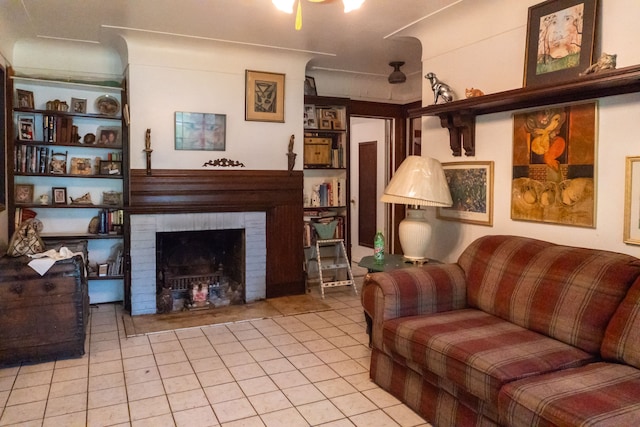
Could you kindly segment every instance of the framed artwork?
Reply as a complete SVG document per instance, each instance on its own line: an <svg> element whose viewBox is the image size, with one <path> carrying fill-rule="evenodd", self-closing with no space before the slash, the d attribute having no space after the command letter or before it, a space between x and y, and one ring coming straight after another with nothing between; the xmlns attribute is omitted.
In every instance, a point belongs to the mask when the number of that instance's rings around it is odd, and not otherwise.
<svg viewBox="0 0 640 427"><path fill-rule="evenodd" d="M284 122L284 94L285 74L246 70L246 88L245 111L245 120L250 121Z"/></svg>
<svg viewBox="0 0 640 427"><path fill-rule="evenodd" d="M92 159L88 158L71 158L70 163L70 174L75 175L93 175Z"/></svg>
<svg viewBox="0 0 640 427"><path fill-rule="evenodd" d="M175 112L175 150L182 150L224 151L226 148L226 115L222 114L213 114L182 112Z"/></svg>
<svg viewBox="0 0 640 427"><path fill-rule="evenodd" d="M65 187L53 187L52 190L52 196L53 204L62 205L66 205L67 203L67 188Z"/></svg>
<svg viewBox="0 0 640 427"><path fill-rule="evenodd" d="M76 113L81 113L83 114L87 112L87 100L85 99L75 98L71 98L71 112Z"/></svg>
<svg viewBox="0 0 640 427"><path fill-rule="evenodd" d="M28 204L33 203L34 197L34 184L15 184L15 196L14 194L16 204Z"/></svg>
<svg viewBox="0 0 640 427"><path fill-rule="evenodd" d="M305 129L317 129L318 125L315 105L311 104L304 104L304 116L303 121Z"/></svg>
<svg viewBox="0 0 640 427"><path fill-rule="evenodd" d="M30 141L34 140L34 124L35 118L32 116L18 116L18 126L19 132L18 139L24 141Z"/></svg>
<svg viewBox="0 0 640 427"><path fill-rule="evenodd" d="M593 54L597 6L597 0L549 0L529 8L527 30L524 77L524 87L530 86L555 83L572 79L577 77L591 65Z"/></svg>
<svg viewBox="0 0 640 427"><path fill-rule="evenodd" d="M452 197L453 205L447 208L438 207L436 212L437 218L441 219L488 226L493 226L493 191L494 161L481 161L477 162L451 162L442 164Z"/></svg>
<svg viewBox="0 0 640 427"><path fill-rule="evenodd" d="M316 87L315 80L313 77L309 76L305 76L304 89L304 95L317 96L317 91Z"/></svg>
<svg viewBox="0 0 640 427"><path fill-rule="evenodd" d="M100 175L107 175L118 176L122 175L122 162L120 161L105 160L101 160L99 166Z"/></svg>
<svg viewBox="0 0 640 427"><path fill-rule="evenodd" d="M323 129L328 129L328 130L332 129L332 120L327 118L321 118L319 121L319 128L325 130Z"/></svg>
<svg viewBox="0 0 640 427"><path fill-rule="evenodd" d="M121 129L118 127L100 126L97 130L97 137L96 144L107 145L120 145L121 143L120 135Z"/></svg>
<svg viewBox="0 0 640 427"><path fill-rule="evenodd" d="M625 196L624 221L624 229L623 238L624 242L629 244L640 245L640 157L626 157Z"/></svg>
<svg viewBox="0 0 640 427"><path fill-rule="evenodd" d="M514 114L511 216L512 220L520 220L595 228L595 199L596 112L597 108L596 101L562 106L550 106L544 109Z"/></svg>
<svg viewBox="0 0 640 427"><path fill-rule="evenodd" d="M16 89L17 95L17 106L20 108L27 108L34 109L34 97L33 92L21 89Z"/></svg>

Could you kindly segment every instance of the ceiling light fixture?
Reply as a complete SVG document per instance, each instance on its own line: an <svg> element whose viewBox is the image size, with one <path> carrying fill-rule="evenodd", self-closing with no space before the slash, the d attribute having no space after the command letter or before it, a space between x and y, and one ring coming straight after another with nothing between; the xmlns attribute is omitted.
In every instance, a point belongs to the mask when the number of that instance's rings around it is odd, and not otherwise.
<svg viewBox="0 0 640 427"><path fill-rule="evenodd" d="M388 82L391 84L395 84L404 83L406 80L406 76L401 70L400 72L400 67L406 63L402 61L395 61L388 64L395 69L393 71L388 77Z"/></svg>
<svg viewBox="0 0 640 427"><path fill-rule="evenodd" d="M293 13L293 6L297 3L295 26L295 30L300 30L302 26L302 15L301 6L302 0L272 0L272 2L278 10L282 11L289 14ZM363 4L365 0L342 0L344 7L344 13L348 13L359 8ZM321 3L327 0L307 0L314 3Z"/></svg>

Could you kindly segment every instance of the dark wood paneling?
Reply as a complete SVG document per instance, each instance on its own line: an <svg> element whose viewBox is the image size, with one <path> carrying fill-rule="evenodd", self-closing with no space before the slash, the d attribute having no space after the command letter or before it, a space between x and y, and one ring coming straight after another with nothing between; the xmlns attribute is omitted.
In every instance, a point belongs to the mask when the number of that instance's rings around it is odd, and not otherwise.
<svg viewBox="0 0 640 427"><path fill-rule="evenodd" d="M301 294L305 292L302 237L303 223L303 176L301 171L216 170L153 170L151 175L146 175L146 170L131 170L129 186L129 205L126 209L129 214L192 212L266 211L267 237L266 241L267 251L266 284L268 298L286 295Z"/></svg>

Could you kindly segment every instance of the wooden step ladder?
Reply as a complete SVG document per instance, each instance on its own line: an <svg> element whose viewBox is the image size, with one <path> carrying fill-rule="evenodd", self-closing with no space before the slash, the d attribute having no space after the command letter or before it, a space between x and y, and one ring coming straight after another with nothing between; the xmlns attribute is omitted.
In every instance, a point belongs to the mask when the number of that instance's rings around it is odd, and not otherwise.
<svg viewBox="0 0 640 427"><path fill-rule="evenodd" d="M317 258L321 292L323 300L325 295L325 288L344 286L352 286L356 295L358 294L352 272L349 260L346 253L343 239L318 239L316 242L316 254ZM332 246L335 248L329 256L326 249L323 254L322 248Z"/></svg>

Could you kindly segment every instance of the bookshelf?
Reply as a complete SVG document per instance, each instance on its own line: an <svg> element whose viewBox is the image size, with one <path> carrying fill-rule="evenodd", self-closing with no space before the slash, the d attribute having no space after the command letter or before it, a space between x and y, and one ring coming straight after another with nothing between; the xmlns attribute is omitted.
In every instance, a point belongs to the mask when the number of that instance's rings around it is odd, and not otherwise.
<svg viewBox="0 0 640 427"><path fill-rule="evenodd" d="M312 250L319 235L313 223L322 223L326 224L336 221L335 234L330 237L344 239L348 256L350 257L349 196L349 99L343 98L312 96L305 96L304 117L304 159L303 163L304 185L303 203L304 207L304 227L303 242L307 261L313 257ZM307 263L308 275L313 276L314 272L309 270L309 263Z"/></svg>
<svg viewBox="0 0 640 427"><path fill-rule="evenodd" d="M7 156L7 200L9 237L23 220L34 217L43 223L41 238L48 244L87 242L89 273L89 292L92 303L118 301L123 299L125 224L124 208L127 194L128 159L127 150L128 135L121 110L126 101L121 77L98 81L80 78L49 77L46 73L29 75L9 69L7 85L9 105Z"/></svg>

